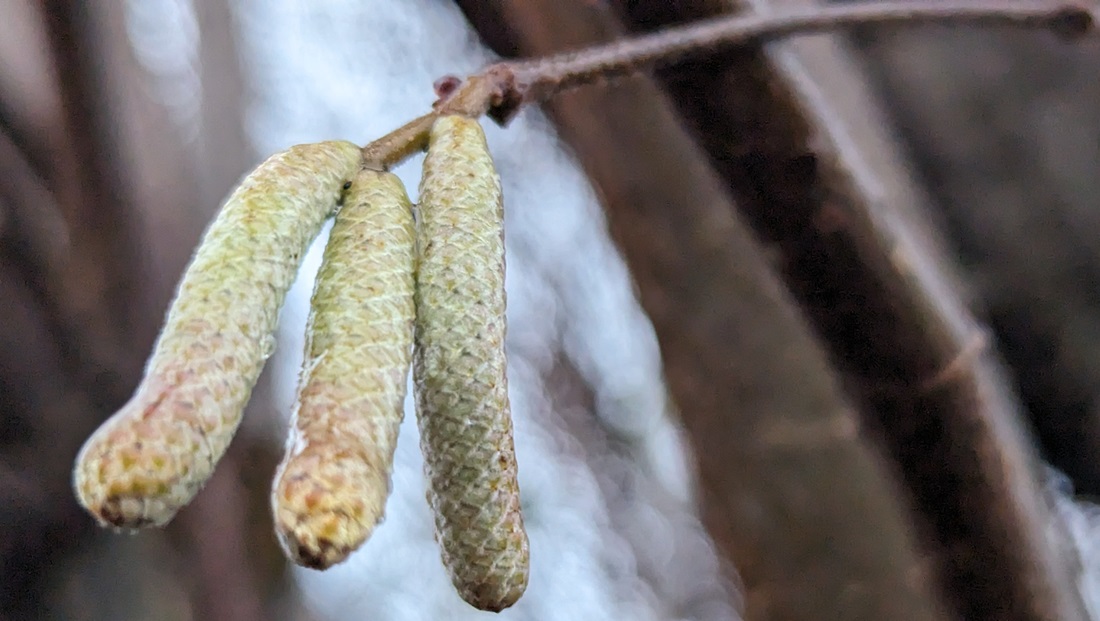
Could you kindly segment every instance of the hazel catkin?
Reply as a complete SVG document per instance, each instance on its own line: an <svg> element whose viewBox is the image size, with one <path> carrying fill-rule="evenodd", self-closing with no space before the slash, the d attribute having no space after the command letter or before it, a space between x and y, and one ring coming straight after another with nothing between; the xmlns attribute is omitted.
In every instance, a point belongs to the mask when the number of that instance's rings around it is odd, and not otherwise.
<svg viewBox="0 0 1100 621"><path fill-rule="evenodd" d="M363 169L353 181L333 226L315 286L303 370L287 454L276 476L272 499L277 533L286 552L296 563L321 570L342 561L366 540L382 517L389 490L398 430L402 421L413 334L414 304L415 226L410 202L401 181L393 174Z"/></svg>
<svg viewBox="0 0 1100 621"><path fill-rule="evenodd" d="M417 415L429 484L428 498L435 515L435 527L445 565L460 596L476 608L498 611L515 604L527 587L530 551L521 513L505 367L505 319L503 209L501 187L479 122L460 116L443 116L433 124L420 190L416 300L417 314L413 371L417 396Z"/></svg>
<svg viewBox="0 0 1100 621"><path fill-rule="evenodd" d="M200 490L228 446L263 365L272 352L278 312L307 248L337 204L344 184L361 165L360 147L345 140L295 146L266 160L240 183L209 227L181 281L142 380L133 397L86 441L75 462L74 487L78 500L101 524L130 528L165 524Z"/></svg>

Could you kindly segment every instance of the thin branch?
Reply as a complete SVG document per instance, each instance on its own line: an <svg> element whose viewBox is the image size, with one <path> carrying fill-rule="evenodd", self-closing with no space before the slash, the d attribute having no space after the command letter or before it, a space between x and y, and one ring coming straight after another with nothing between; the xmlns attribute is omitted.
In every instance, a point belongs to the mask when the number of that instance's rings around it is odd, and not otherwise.
<svg viewBox="0 0 1100 621"><path fill-rule="evenodd" d="M1096 18L1086 6L1037 0L939 0L926 2L877 2L818 7L770 15L725 15L617 42L538 59L494 64L467 79L452 95L436 103L434 110L364 147L364 158L370 168L389 169L425 148L431 123L438 115L455 114L478 117L484 114L505 125L523 105L541 102L566 89L600 80L629 74L648 67L675 63L685 59L713 54L741 45L861 25L952 23L1048 29L1068 38L1092 32Z"/></svg>
<svg viewBox="0 0 1100 621"><path fill-rule="evenodd" d="M737 46L861 25L944 23L966 23L978 25L1049 29L1066 36L1081 36L1092 28L1094 20L1089 10L1084 7L1039 0L1016 1L996 0L938 0L934 2L869 2L831 6L815 6L781 14L760 14L720 16L603 46L512 64L517 83L525 90L524 102L531 99L540 101L565 89L603 79L632 73L646 67L672 64L688 58L713 54Z"/></svg>
<svg viewBox="0 0 1100 621"><path fill-rule="evenodd" d="M435 118L442 115L455 114L476 118L486 114L494 106L503 106L508 93L514 90L514 77L506 62L488 67L479 73L468 78L447 98L437 102L433 111L415 119L364 147L363 156L368 167L383 170L387 170L427 147L428 133Z"/></svg>
<svg viewBox="0 0 1100 621"><path fill-rule="evenodd" d="M437 114L433 112L417 118L367 145L362 149L364 161L369 168L380 170L387 170L395 166L414 154L425 149L428 141L428 133Z"/></svg>

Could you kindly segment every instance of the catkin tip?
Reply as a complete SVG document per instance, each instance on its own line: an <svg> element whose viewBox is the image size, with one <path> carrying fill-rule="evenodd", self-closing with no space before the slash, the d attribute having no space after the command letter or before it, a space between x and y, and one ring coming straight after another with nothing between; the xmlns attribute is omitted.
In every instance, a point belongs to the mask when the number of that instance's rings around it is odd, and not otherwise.
<svg viewBox="0 0 1100 621"><path fill-rule="evenodd" d="M359 457L337 457L329 460L307 452L293 457L277 478L272 500L278 538L288 557L295 563L312 569L323 570L342 562L368 539L377 524L382 520L388 487L388 478Z"/></svg>
<svg viewBox="0 0 1100 621"><path fill-rule="evenodd" d="M344 205L335 218L312 298L307 349L288 450L274 484L272 502L278 535L288 556L297 564L322 570L344 560L366 541L382 518L389 489L396 439L402 418L412 339L415 229L409 200L401 181L392 174L363 169L346 188Z"/></svg>
<svg viewBox="0 0 1100 621"><path fill-rule="evenodd" d="M190 418L177 414L187 407L161 377L150 377L133 398L87 440L77 457L73 473L73 486L78 501L101 525L127 529L165 526L197 491L212 467L202 430Z"/></svg>
<svg viewBox="0 0 1100 621"><path fill-rule="evenodd" d="M472 606L480 610L491 612L500 612L514 605L522 596L526 589L527 583L525 581L519 584L513 585L502 593L498 584L482 584L468 590L459 592L461 597Z"/></svg>
<svg viewBox="0 0 1100 621"><path fill-rule="evenodd" d="M136 395L88 439L74 466L74 490L79 501L100 524L124 528L165 525L202 488L231 441L259 374L271 352L279 308L305 253L326 219L336 210L344 182L358 170L362 158L359 147L345 140L295 146L272 156L250 173L227 199L202 239L182 279Z"/></svg>
<svg viewBox="0 0 1100 621"><path fill-rule="evenodd" d="M113 481L109 485L96 481L81 469L75 475L74 487L78 501L101 526L127 530L163 526L169 523L185 502L166 490L167 483L136 477Z"/></svg>
<svg viewBox="0 0 1100 621"><path fill-rule="evenodd" d="M280 543L288 558L300 566L316 570L325 570L346 560L356 546L350 543L344 538L336 540L325 537L308 536L316 527L288 520L277 525L277 532ZM348 530L346 516L331 513L318 517L313 521L345 522L341 527L333 530L344 531Z"/></svg>
<svg viewBox="0 0 1100 621"><path fill-rule="evenodd" d="M131 495L129 496L114 496L106 498L95 507L88 507L101 526L111 526L122 529L134 529L152 526L161 526L156 521L146 516L147 510L144 506L148 503L147 499Z"/></svg>

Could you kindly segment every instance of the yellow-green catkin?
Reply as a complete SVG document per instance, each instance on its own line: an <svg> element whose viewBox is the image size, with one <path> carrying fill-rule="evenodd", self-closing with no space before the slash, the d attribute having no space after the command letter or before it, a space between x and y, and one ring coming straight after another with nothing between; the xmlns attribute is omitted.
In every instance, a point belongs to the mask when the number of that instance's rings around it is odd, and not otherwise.
<svg viewBox="0 0 1100 621"><path fill-rule="evenodd" d="M416 301L417 313L413 372L416 386L418 421L430 487L428 497L435 514L436 533L442 549L443 561L460 596L479 609L498 611L513 605L526 589L529 571L529 547L521 513L505 367L505 321L503 205L501 187L479 122L456 115L439 118L432 128L420 191Z"/></svg>
<svg viewBox="0 0 1100 621"><path fill-rule="evenodd" d="M242 181L209 227L183 277L142 380L133 397L86 441L75 462L74 485L78 500L101 524L129 528L166 524L199 491L228 447L261 369L273 349L278 312L308 246L335 209L346 181L354 175L361 163L360 149L350 142L336 141L296 146L269 158Z"/></svg>
<svg viewBox="0 0 1100 621"><path fill-rule="evenodd" d="M382 518L389 490L397 437L402 418L412 349L414 310L415 227L411 203L400 180L391 173L362 170L354 180L333 225L315 287L305 358L287 454L276 476L272 499L277 533L286 553L299 564L321 570L342 561L365 541Z"/></svg>

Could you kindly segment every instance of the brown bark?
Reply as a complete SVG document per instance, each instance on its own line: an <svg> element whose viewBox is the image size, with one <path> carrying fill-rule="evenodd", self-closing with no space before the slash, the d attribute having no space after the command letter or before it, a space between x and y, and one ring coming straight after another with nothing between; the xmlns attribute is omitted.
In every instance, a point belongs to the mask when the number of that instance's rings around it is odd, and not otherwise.
<svg viewBox="0 0 1100 621"><path fill-rule="evenodd" d="M142 314L143 286L149 285L143 272L146 262L139 259L133 195L127 191L120 152L117 110L107 93L106 57L103 14L86 3L69 0L43 0L40 7L56 73L65 137L64 144L54 151L52 186L57 187L58 204L69 231L69 249L64 276L52 296L63 304L66 351L74 372L87 373L92 367L109 371L83 381L109 384L110 401L117 404L126 398L143 360L140 349L121 346L128 341L151 342L157 324Z"/></svg>
<svg viewBox="0 0 1100 621"><path fill-rule="evenodd" d="M911 529L888 469L859 429L855 414L842 397L826 357L763 258L765 254L742 223L722 185L651 81L632 77L611 88L582 89L556 98L548 107L566 141L572 146L603 198L612 230L639 285L641 300L656 328L671 389L696 449L707 527L741 574L749 619L927 619L943 617L914 550ZM495 16L508 26L497 47L533 56L602 41L616 34L613 16L589 3L495 2ZM478 24L492 23L482 2L479 13Z"/></svg>
<svg viewBox="0 0 1100 621"><path fill-rule="evenodd" d="M904 477L937 555L937 575L959 612L967 619L1081 619L1086 615L1073 585L1073 560L1062 558L1047 543L1048 530L1055 527L1044 498L1038 463L1015 396L1008 387L984 330L967 309L953 274L936 243L936 231L927 220L928 207L884 129L881 116L841 47L823 36L766 48L746 48L719 61L698 62L659 73L758 234L781 253L785 280L830 348L834 361L848 375L869 426L879 431ZM724 10L728 4L721 0L699 0L671 5L659 2L620 3L636 29L647 29ZM752 2L760 9L809 4L802 0Z"/></svg>
<svg viewBox="0 0 1100 621"><path fill-rule="evenodd" d="M936 199L934 205L974 282L1043 445L1047 459L1071 476L1079 492L1100 496L1100 387L1100 246L1094 233L1100 223L1095 197L1100 193L1100 140L1100 83L1095 78L1100 62L1100 43L1091 39L1071 46L1045 38L998 31L964 33L936 29L927 32L869 31L859 36L861 57L883 95L892 119L912 151L914 163Z"/></svg>

